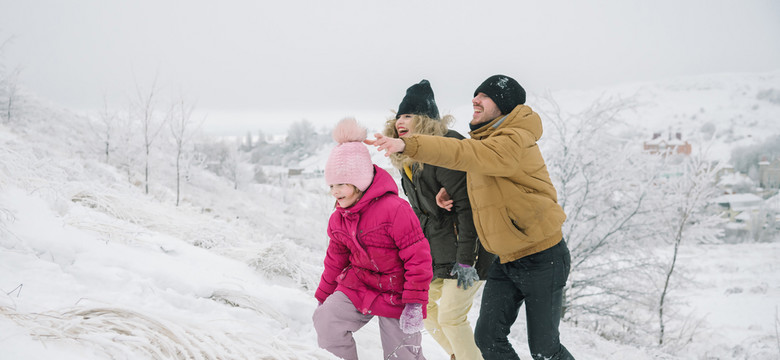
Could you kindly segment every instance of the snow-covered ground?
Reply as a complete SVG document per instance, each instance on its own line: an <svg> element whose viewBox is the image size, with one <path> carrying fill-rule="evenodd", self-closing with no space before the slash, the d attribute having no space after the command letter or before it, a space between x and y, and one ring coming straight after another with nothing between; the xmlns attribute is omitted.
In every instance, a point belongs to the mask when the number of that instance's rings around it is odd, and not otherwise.
<svg viewBox="0 0 780 360"><path fill-rule="evenodd" d="M43 111L29 114L29 121L0 126L0 359L332 359L331 355L318 348L310 317L316 305L313 293L319 278L326 244L325 225L333 204L321 179L292 179L283 187L250 184L235 191L230 183L204 171L194 172L182 190L183 202L176 208L171 169L153 167L151 189L148 195L124 173L98 160L77 136L87 130L73 114ZM666 320L681 332L665 335L674 346L656 347L622 344L566 322L561 324L562 341L578 359L779 359L780 241L759 244L683 245L674 290L669 296L676 318ZM361 359L381 359L382 352L375 320L356 334ZM530 360L525 343L525 316L520 316L512 331L512 340L522 359ZM448 359L429 335L424 337L423 349L428 360ZM470 316L473 324L480 306L477 300Z"/></svg>

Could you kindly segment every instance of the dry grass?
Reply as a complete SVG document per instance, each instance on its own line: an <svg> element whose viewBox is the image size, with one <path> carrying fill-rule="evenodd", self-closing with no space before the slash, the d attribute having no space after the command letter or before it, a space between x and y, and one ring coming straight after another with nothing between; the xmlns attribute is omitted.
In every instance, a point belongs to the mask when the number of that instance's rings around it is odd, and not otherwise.
<svg viewBox="0 0 780 360"><path fill-rule="evenodd" d="M8 318L29 331L31 337L43 342L74 342L96 353L101 353L111 359L166 359L223 360L234 359L326 359L331 358L317 349L313 349L309 346L276 338L269 333L247 334L239 334L211 329L199 329L191 325L152 317L127 309L103 307L89 308L74 308L63 311L31 314L21 314L8 307L0 307L0 316ZM224 294L217 297L252 306L262 305L253 300L241 299L234 294Z"/></svg>

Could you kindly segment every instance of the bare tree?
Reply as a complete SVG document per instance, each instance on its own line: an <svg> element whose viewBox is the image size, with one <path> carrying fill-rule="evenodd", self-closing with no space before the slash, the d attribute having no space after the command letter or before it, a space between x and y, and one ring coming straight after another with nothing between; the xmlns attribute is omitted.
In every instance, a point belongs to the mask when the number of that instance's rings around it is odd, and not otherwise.
<svg viewBox="0 0 780 360"><path fill-rule="evenodd" d="M109 108L107 99L104 95L104 105L102 110L97 115L98 124L97 125L90 121L89 124L91 130L95 134L102 145L101 148L105 158L105 162L109 163L111 151L115 145L111 142L114 141L114 135L117 130L118 116L117 112Z"/></svg>
<svg viewBox="0 0 780 360"><path fill-rule="evenodd" d="M636 245L650 234L642 220L647 214L645 203L656 174L646 170L646 155L633 143L610 133L621 124L620 114L635 107L633 100L615 99L598 99L587 108L575 114L565 114L550 94L543 97L541 112L547 124L551 124L552 128L543 145L551 144L546 151L550 173L557 182L559 201L567 216L563 231L572 253L572 268L569 284L565 291L563 316L574 316L583 321L590 314L598 318L612 318L626 325L638 322L627 317L623 307L615 305L651 297L651 290L637 285L636 278L645 277L652 259Z"/></svg>
<svg viewBox="0 0 780 360"><path fill-rule="evenodd" d="M247 131L246 137L245 138L244 147L245 151L250 152L252 151L254 147L254 143L251 131Z"/></svg>
<svg viewBox="0 0 780 360"><path fill-rule="evenodd" d="M765 204L755 210L744 212L748 214L749 218L745 223L748 233L748 237L744 240L750 240L753 242L768 242L775 238L777 233L776 226L776 212Z"/></svg>
<svg viewBox="0 0 780 360"><path fill-rule="evenodd" d="M255 175L255 171L254 167L250 162L250 154L242 151L242 137L237 137L234 139L222 141L211 144L199 144L200 152L205 153L210 159L207 168L216 174L229 180L233 185L234 189L238 189L242 185L252 181Z"/></svg>
<svg viewBox="0 0 780 360"><path fill-rule="evenodd" d="M145 154L144 171L144 181L145 193L149 194L149 158L153 143L157 137L167 121L167 117L170 115L170 111L165 113L165 118L160 119L156 111L156 105L157 77L155 76L154 80L148 92L144 92L136 82L136 97L133 106L142 128L143 142Z"/></svg>
<svg viewBox="0 0 780 360"><path fill-rule="evenodd" d="M117 113L116 131L114 132L116 141L112 141L117 145L113 151L112 161L119 168L125 170L129 182L134 184L133 175L136 167L140 160L137 155L142 149L139 131L139 124L135 121L132 115L132 104L125 113ZM141 185L139 181L137 185Z"/></svg>
<svg viewBox="0 0 780 360"><path fill-rule="evenodd" d="M686 158L644 153L635 138L615 134L621 123L621 113L636 106L630 99L598 99L587 108L575 114L565 114L551 96L546 95L540 111L549 127L545 127L547 138L539 146L547 146L548 166L559 195L559 201L567 215L563 231L572 253L571 273L565 294L563 314L575 323L590 327L607 337L618 337L631 341L653 338L654 329L645 326L654 316L660 320L660 332L664 331L664 311L669 309L669 294L681 241L714 241L718 227L717 215L706 212L707 200L714 195L714 167L705 161L703 156ZM673 248L671 260L659 255L671 242ZM655 288L646 284L662 284Z"/></svg>
<svg viewBox="0 0 780 360"><path fill-rule="evenodd" d="M5 64L0 60L0 98L2 98L2 104L4 107L2 110L2 116L4 123L10 123L17 112L17 108L20 104L21 100L19 89L19 77L22 69L18 67L9 72L6 72ZM5 49L13 38L9 37L0 44L0 56L4 53Z"/></svg>
<svg viewBox="0 0 780 360"><path fill-rule="evenodd" d="M670 240L673 250L665 269L658 305L658 317L659 325L658 344L663 346L666 327L664 315L667 310L668 296L672 287L672 278L678 263L680 246L683 241L696 242L713 242L720 232L719 227L722 221L716 214L706 212L707 201L716 196L718 192L715 182L718 166L706 161L703 155L697 155L682 159L681 163L677 165L676 171L670 171L668 176L662 179L658 183L665 199L663 208L656 209L656 217L661 220L657 232L658 236L664 239Z"/></svg>
<svg viewBox="0 0 780 360"><path fill-rule="evenodd" d="M169 124L175 145L176 157L176 206L178 206L180 201L180 191L181 169L182 167L181 162L185 144L189 141L192 134L194 125L191 117L195 106L186 102L183 96L181 96L174 107L172 116Z"/></svg>
<svg viewBox="0 0 780 360"><path fill-rule="evenodd" d="M3 97L5 108L3 112L4 118L6 123L10 123L16 113L21 100L19 92L19 76L22 71L18 68L9 74L0 79L0 83L4 88L4 95Z"/></svg>

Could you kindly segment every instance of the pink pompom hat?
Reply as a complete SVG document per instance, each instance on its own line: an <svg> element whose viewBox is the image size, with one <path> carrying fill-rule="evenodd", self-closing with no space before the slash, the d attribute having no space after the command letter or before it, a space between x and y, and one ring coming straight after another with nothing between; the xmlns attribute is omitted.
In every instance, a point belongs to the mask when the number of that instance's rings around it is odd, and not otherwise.
<svg viewBox="0 0 780 360"><path fill-rule="evenodd" d="M325 180L328 185L341 184L350 184L355 185L362 193L368 188L373 180L374 170L370 155L366 146L361 142L367 138L367 128L360 126L354 118L345 118L340 121L333 130L333 139L339 144L331 151L325 167Z"/></svg>

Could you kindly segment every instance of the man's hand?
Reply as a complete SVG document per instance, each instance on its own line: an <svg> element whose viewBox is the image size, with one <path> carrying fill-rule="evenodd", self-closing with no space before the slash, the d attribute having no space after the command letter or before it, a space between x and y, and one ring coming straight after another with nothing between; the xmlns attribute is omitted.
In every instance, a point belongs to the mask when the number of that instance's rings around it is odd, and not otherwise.
<svg viewBox="0 0 780 360"><path fill-rule="evenodd" d="M405 148L405 144L403 140L396 138L386 137L376 132L374 135L376 139L372 140L367 139L363 142L368 145L372 145L376 147L378 151L386 151L385 156L388 156L392 153L398 153L403 152Z"/></svg>
<svg viewBox="0 0 780 360"><path fill-rule="evenodd" d="M450 197L446 190L442 187L436 196L436 202L438 206L450 212L453 206L454 202Z"/></svg>

